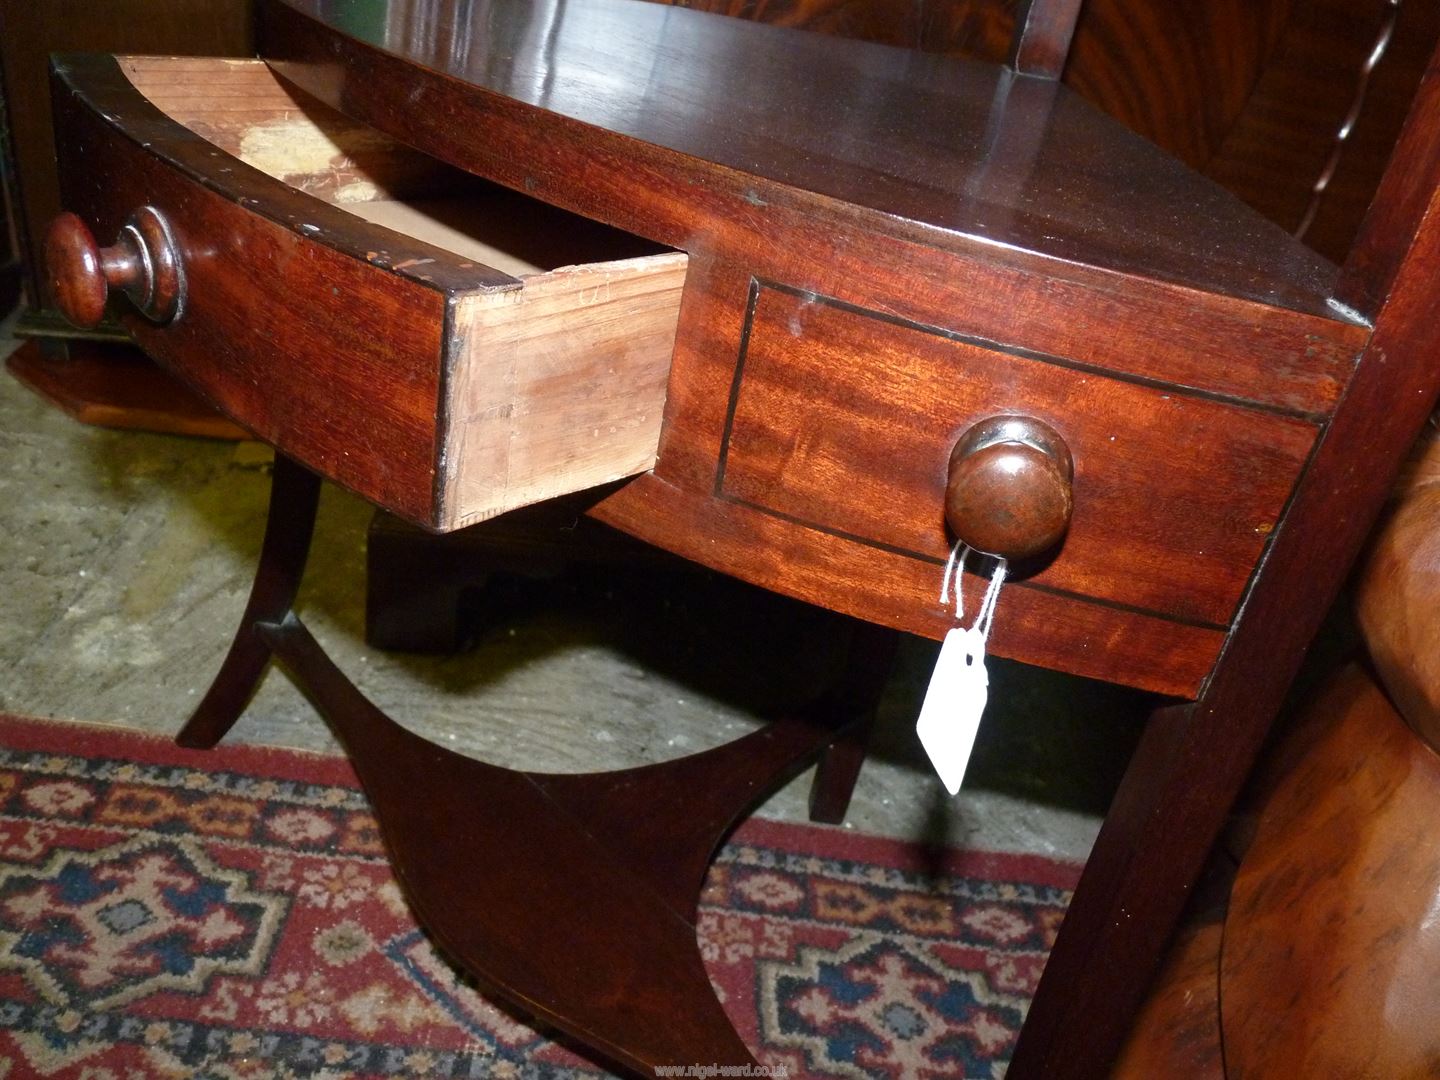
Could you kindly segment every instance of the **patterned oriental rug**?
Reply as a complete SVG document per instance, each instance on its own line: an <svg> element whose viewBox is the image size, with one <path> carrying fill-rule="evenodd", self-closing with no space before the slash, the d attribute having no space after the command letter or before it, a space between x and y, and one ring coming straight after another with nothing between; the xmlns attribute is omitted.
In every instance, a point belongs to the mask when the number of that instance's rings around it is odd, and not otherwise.
<svg viewBox="0 0 1440 1080"><path fill-rule="evenodd" d="M432 951L397 892L364 799L343 759L270 749L225 746L203 753L115 729L0 717L0 1077L183 1078L481 1077L568 1080L609 1074L483 998ZM699 936L712 979L741 1035L778 1076L909 1079L999 1076L1080 868L1036 857L925 850L844 830L751 820L738 831L716 861L702 904Z"/></svg>

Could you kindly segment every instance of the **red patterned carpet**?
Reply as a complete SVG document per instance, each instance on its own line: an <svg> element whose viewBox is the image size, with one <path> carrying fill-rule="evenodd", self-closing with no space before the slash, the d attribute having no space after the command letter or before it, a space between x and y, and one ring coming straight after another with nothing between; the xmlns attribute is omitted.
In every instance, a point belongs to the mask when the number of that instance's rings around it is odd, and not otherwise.
<svg viewBox="0 0 1440 1080"><path fill-rule="evenodd" d="M226 746L206 754L112 729L0 718L0 1077L185 1078L497 1077L554 1080L608 1075L482 998L433 953L396 891L355 776L342 760L277 750ZM733 1021L763 1062L785 1066L790 1077L910 1078L999 1076L1079 867L1028 856L928 851L843 830L755 821L745 824L721 853L702 901L699 935L710 974Z"/></svg>

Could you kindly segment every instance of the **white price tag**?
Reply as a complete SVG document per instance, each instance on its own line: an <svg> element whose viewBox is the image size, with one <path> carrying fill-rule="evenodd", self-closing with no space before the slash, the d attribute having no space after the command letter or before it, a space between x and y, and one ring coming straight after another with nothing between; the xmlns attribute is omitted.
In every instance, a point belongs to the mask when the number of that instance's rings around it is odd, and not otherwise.
<svg viewBox="0 0 1440 1080"><path fill-rule="evenodd" d="M948 792L953 795L958 792L968 765L988 697L988 676L985 665L985 634L975 627L964 629L957 627L946 633L917 721L918 736Z"/></svg>

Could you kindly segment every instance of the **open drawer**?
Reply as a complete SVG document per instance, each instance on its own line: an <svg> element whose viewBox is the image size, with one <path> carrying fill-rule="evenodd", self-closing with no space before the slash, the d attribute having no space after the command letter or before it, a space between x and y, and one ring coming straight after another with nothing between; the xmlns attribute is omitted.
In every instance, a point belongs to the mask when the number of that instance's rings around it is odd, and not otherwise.
<svg viewBox="0 0 1440 1080"><path fill-rule="evenodd" d="M259 60L86 56L60 58L55 69L56 124L63 202L108 250L96 252L84 231L49 243L52 282L87 271L139 302L115 307L137 343L266 442L387 509L432 529L455 529L512 508L640 473L654 466L687 257L450 169L289 89Z"/></svg>

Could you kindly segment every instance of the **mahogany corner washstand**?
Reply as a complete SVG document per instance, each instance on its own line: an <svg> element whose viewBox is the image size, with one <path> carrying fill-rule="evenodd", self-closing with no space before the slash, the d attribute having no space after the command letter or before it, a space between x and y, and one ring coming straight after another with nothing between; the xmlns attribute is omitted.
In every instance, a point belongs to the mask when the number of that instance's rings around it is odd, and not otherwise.
<svg viewBox="0 0 1440 1080"><path fill-rule="evenodd" d="M124 324L144 348L281 453L256 588L229 657L181 740L210 745L231 727L272 654L309 690L353 754L418 917L485 984L624 1065L751 1062L710 993L693 937L696 894L711 847L762 790L832 744L819 781L824 814L843 811L861 743L820 718L864 714L884 649L865 639L850 684L814 712L694 758L583 778L510 772L467 760L407 734L367 703L328 661L292 613L322 475L412 522L444 532L565 493L594 491L593 516L673 553L888 629L939 637L954 623L937 590L954 536L1016 558L990 638L999 655L1153 691L1171 701L1152 715L1088 862L1021 1033L1009 1075L1050 1078L1103 1076L1230 803L1440 381L1432 360L1440 92L1427 77L1352 257L1338 269L1058 84L1078 0L1037 0L1023 9L1010 66L963 62L622 0L376 2L273 0L259 10L263 61L73 56L56 62L56 111L67 207L49 237L50 277L71 318L97 320L113 291L128 294Z"/></svg>

